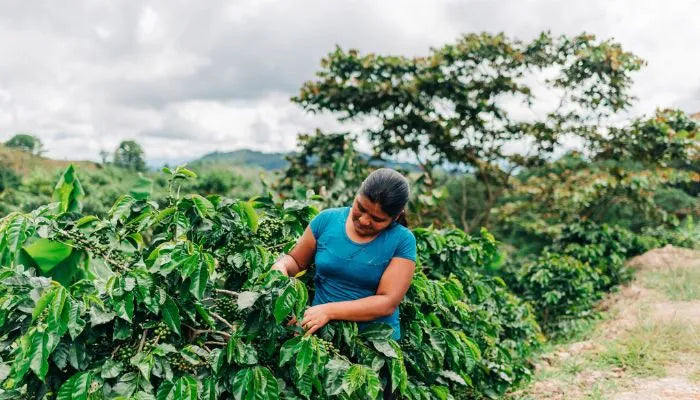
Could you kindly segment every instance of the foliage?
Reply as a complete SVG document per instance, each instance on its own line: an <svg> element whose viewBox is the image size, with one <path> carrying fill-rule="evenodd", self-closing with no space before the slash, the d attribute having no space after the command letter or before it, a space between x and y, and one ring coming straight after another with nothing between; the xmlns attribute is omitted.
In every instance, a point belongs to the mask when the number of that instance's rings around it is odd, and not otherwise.
<svg viewBox="0 0 700 400"><path fill-rule="evenodd" d="M40 155L44 152L43 145L41 141L38 137L32 135L26 134L17 134L5 142L5 146L12 148L16 148L23 151L36 155Z"/></svg>
<svg viewBox="0 0 700 400"><path fill-rule="evenodd" d="M279 192L286 197L297 198L305 198L307 189L311 189L322 196L328 206L341 206L350 204L353 200L359 187L368 174L373 170L368 161L361 157L353 145L355 138L347 134L342 133L334 134L325 134L318 130L312 135L302 134L297 137L298 151L286 157L289 165L283 172L275 188Z"/></svg>
<svg viewBox="0 0 700 400"><path fill-rule="evenodd" d="M628 127L611 127L606 136L598 139L593 146L598 149L597 159L635 160L650 165L685 167L698 162L700 157L698 139L700 132L700 125L684 112L679 110L666 109L657 111L654 117L647 119L635 119Z"/></svg>
<svg viewBox="0 0 700 400"><path fill-rule="evenodd" d="M308 187L323 197L325 206L332 207L345 206L351 204L362 182L374 169L385 165L392 166L399 166L378 158L367 157L355 148L356 137L343 133L325 134L317 130L314 135L299 135L298 140L299 151L287 157L289 164L273 187L283 198L306 199ZM408 217L410 226L426 226L432 224L436 226L448 225L451 219L443 204L447 197L447 189L429 173L412 173L400 170L410 180L411 194L408 205Z"/></svg>
<svg viewBox="0 0 700 400"><path fill-rule="evenodd" d="M601 298L602 292L598 290L605 283L602 277L593 267L571 256L548 252L544 252L536 260L525 263L517 272L515 278L518 293L527 301L531 302L537 312L538 319L544 331L553 336L565 334L573 330L585 319L594 316L593 305Z"/></svg>
<svg viewBox="0 0 700 400"><path fill-rule="evenodd" d="M9 189L13 189L18 187L21 183L21 178L18 173L11 168L7 166L0 165L0 192L3 192Z"/></svg>
<svg viewBox="0 0 700 400"><path fill-rule="evenodd" d="M269 269L276 255L292 245L318 210L306 203L291 199L277 205L268 196L245 201L213 195L181 194L179 185L197 175L182 167L167 169L169 197L163 206L147 198L122 195L103 218L79 214L80 195L72 169L67 170L57 188L62 200L27 213L14 213L0 220L0 300L0 336L4 345L0 351L0 398L218 398L231 399L288 398L378 398L389 375L393 388L409 399L496 396L529 373L523 359L537 342L537 326L527 308L496 280L461 270L464 265L491 260L496 245L489 233L473 239L460 232L443 233L426 231L419 233L421 248L445 241L444 249L434 248L419 261L428 271L442 271L443 277L429 278L419 271L401 311L406 335L399 343L390 339L392 328L378 323L360 332L354 322L333 322L313 336L298 336L300 327L285 324L291 315L301 318L314 287L307 276L289 278Z"/></svg>
<svg viewBox="0 0 700 400"><path fill-rule="evenodd" d="M615 161L588 162L575 152L551 164L523 175L522 180L515 180L513 189L494 212L503 229L528 234L528 240L539 240L547 243L556 237L564 227L583 219L601 224L607 222L620 225L638 232L642 227L659 225L674 226L689 210L678 209L668 212L657 203L654 194L675 185L693 181L699 179L696 173L665 167L646 168L632 163L623 164Z"/></svg>
<svg viewBox="0 0 700 400"><path fill-rule="evenodd" d="M679 247L691 248L696 250L700 249L700 226L695 221L692 216L689 216L677 226L671 229L663 227L647 227L643 230L643 234L639 236L649 243L646 247L660 247L669 244Z"/></svg>
<svg viewBox="0 0 700 400"><path fill-rule="evenodd" d="M597 41L593 35L583 34L572 37L553 37L545 32L529 43L511 39L501 34L466 34L455 43L432 49L428 56L411 58L370 54L362 55L356 50L345 51L338 48L323 59L316 80L305 83L295 101L311 112L329 111L340 113L340 119L378 118L380 125L366 130L377 154L390 155L406 152L413 154L425 165L444 162L471 168L487 188L487 204L485 214L474 216L477 227L486 223L490 215L489 210L507 187L515 167L538 165L547 159L564 137L575 136L589 140L596 137L600 118L626 108L630 103L631 73L639 69L644 62L612 41ZM537 74L549 77L540 86L561 100L557 108L535 118L517 119L506 104L521 103L534 109L540 103L534 94ZM507 143L528 142L532 151L526 155L509 152Z"/></svg>
<svg viewBox="0 0 700 400"><path fill-rule="evenodd" d="M114 153L113 160L114 165L118 167L138 171L146 171L146 166L144 158L144 153L142 147L136 142L132 140L121 141Z"/></svg>
<svg viewBox="0 0 700 400"><path fill-rule="evenodd" d="M81 178L80 184L85 195L81 202L85 214L103 216L121 195L128 193L137 198L147 195L161 206L167 203L168 188L167 181L161 173L129 171L109 164L99 169L78 168ZM0 215L6 215L14 211L28 212L44 204L51 202L55 183L62 173L49 168L36 170L26 176L14 187L0 194ZM248 177L244 177L249 171L242 167L235 170L226 169L218 165L199 166L195 169L200 179L184 182L181 190L206 194L217 194L244 197L250 197L259 192L259 188Z"/></svg>
<svg viewBox="0 0 700 400"><path fill-rule="evenodd" d="M475 397L486 396L490 398L500 398L507 389L529 378L530 370L527 359L540 344L542 337L531 306L512 294L501 278L486 276L479 272L498 260L497 243L492 235L483 229L478 236L471 236L458 229L415 229L417 246L419 270L402 308L402 330L408 332L406 340L413 346L420 347L420 340L412 334L416 329L406 322L419 316L418 321L425 319L441 326L448 326L463 332L477 343L482 357L470 378L474 388L467 392ZM415 297L424 299L422 306L416 303ZM430 278L442 284L430 284ZM414 366L420 369L425 363Z"/></svg>
<svg viewBox="0 0 700 400"><path fill-rule="evenodd" d="M601 291L607 290L614 286L627 282L632 278L632 273L624 264L626 259L647 251L654 247L657 243L647 240L621 227L604 224L598 225L590 221L583 221L564 228L561 235L553 243L552 248L564 254L571 256L595 269L600 278L595 289Z"/></svg>

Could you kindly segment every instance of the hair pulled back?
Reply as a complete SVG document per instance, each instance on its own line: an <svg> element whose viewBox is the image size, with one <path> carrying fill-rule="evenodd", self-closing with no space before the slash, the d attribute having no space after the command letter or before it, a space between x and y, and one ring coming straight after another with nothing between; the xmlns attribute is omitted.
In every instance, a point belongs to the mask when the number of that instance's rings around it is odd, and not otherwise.
<svg viewBox="0 0 700 400"><path fill-rule="evenodd" d="M409 185L407 180L401 173L389 168L381 168L370 173L361 185L359 192L373 202L379 204L383 211L393 218L398 217L397 222L404 226L408 226L405 215L405 207L409 198Z"/></svg>

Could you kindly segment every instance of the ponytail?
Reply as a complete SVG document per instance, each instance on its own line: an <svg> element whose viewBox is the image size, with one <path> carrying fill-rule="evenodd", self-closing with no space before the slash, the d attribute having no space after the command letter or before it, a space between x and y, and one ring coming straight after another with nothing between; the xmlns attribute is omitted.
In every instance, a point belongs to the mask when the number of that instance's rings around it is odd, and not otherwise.
<svg viewBox="0 0 700 400"><path fill-rule="evenodd" d="M396 221L399 224L405 227L408 227L408 223L405 210L399 214L399 215Z"/></svg>

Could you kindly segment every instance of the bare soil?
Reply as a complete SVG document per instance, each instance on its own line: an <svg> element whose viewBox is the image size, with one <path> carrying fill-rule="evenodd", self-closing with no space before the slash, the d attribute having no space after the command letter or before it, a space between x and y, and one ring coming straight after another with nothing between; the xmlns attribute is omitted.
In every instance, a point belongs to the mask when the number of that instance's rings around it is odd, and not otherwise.
<svg viewBox="0 0 700 400"><path fill-rule="evenodd" d="M607 316L588 336L587 340L556 346L550 353L542 355L537 365L534 382L528 387L516 393L511 397L523 399L571 399L658 400L675 399L700 400L700 353L695 352L700 342L688 343L700 339L700 301L671 301L664 294L642 286L639 279L609 296L597 306ZM667 355L658 349L643 354L660 355L659 361L653 360L649 364L653 368L651 372L641 375L635 368L615 367L615 362L609 362L611 355L618 356L610 346L645 346L635 335L646 326L658 327L669 336L660 339L663 343L668 337L669 347ZM700 251L665 246L629 260L628 265L636 269L638 277L650 271L671 271L680 268L700 268ZM673 330L662 330L671 326L683 327L685 336L674 337Z"/></svg>

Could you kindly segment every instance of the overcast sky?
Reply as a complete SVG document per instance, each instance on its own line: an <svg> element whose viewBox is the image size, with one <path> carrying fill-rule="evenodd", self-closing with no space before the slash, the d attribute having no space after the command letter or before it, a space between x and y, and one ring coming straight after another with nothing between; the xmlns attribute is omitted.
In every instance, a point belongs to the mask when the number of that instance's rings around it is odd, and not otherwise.
<svg viewBox="0 0 700 400"><path fill-rule="evenodd" d="M595 33L599 39L613 38L649 63L641 72L635 74L634 94L639 98L630 115L648 114L658 107L679 107L689 112L700 112L700 0L476 1L262 1L120 1L106 0L16 1L0 0L0 140L4 141L19 131L39 135L53 158L98 160L100 150L112 151L122 139L134 139L142 143L150 160L189 160L209 152L249 148L265 151L286 151L294 148L296 134L317 128L338 129L333 117L308 115L289 100L306 80L312 79L322 57L338 45L367 52L416 56L427 54L430 47L454 41L462 32L503 32L512 37L528 41L545 29L557 34Z"/></svg>

